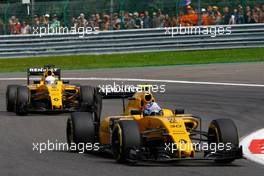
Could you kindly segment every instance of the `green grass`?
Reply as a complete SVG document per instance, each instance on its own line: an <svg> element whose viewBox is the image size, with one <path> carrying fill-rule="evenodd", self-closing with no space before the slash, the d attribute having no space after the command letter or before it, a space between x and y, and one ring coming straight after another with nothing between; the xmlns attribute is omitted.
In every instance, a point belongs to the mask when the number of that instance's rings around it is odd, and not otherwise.
<svg viewBox="0 0 264 176"><path fill-rule="evenodd" d="M46 57L30 58L8 59L0 59L0 72L4 72L25 71L26 68L31 67L40 67L46 64L53 64L64 69L70 70L75 69L82 69L105 68L134 67L155 66L176 65L197 64L220 63L243 62L249 62L264 61L264 48L253 48L251 49L241 49L221 50L199 51L170 52L141 53L127 54L101 55L92 55L70 56L62 56Z"/></svg>

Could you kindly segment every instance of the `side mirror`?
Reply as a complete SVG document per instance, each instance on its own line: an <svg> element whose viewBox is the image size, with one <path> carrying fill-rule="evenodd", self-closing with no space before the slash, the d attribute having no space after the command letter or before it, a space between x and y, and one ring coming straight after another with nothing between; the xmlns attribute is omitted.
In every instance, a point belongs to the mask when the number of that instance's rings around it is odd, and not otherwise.
<svg viewBox="0 0 264 176"><path fill-rule="evenodd" d="M185 113L184 109L178 108L180 109L175 109L175 114L184 114Z"/></svg>
<svg viewBox="0 0 264 176"><path fill-rule="evenodd" d="M36 84L40 84L40 80L34 80L33 83Z"/></svg>
<svg viewBox="0 0 264 176"><path fill-rule="evenodd" d="M68 80L63 80L63 84L69 84L70 81Z"/></svg>
<svg viewBox="0 0 264 176"><path fill-rule="evenodd" d="M131 110L130 113L132 115L141 115L143 113L139 110Z"/></svg>

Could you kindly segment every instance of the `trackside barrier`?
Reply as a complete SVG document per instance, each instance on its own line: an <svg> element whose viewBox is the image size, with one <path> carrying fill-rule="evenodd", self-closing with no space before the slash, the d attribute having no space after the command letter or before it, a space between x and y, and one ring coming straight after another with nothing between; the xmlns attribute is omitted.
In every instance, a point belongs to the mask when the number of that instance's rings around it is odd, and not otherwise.
<svg viewBox="0 0 264 176"><path fill-rule="evenodd" d="M181 33L182 34L176 33L176 28L172 37L172 29L145 29L116 31L106 31L98 32L98 34L88 34L84 35L78 34L49 34L41 36L37 34L25 35L6 35L0 36L0 58L10 58L27 57L42 56L86 54L108 54L119 53L146 52L169 51L201 50L223 49L234 48L243 48L264 47L264 24L250 24L246 25L220 26L225 28L227 27L231 27L231 34L217 35L213 38L211 34L197 34L193 35Z"/></svg>

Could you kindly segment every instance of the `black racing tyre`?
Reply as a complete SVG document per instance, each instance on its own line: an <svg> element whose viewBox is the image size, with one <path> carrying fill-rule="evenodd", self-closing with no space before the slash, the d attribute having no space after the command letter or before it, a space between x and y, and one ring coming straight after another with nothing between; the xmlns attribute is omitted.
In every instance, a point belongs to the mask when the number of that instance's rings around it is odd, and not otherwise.
<svg viewBox="0 0 264 176"><path fill-rule="evenodd" d="M28 112L28 107L30 100L30 91L28 87L24 86L19 86L17 89L17 95L16 110L16 114L19 115L26 115Z"/></svg>
<svg viewBox="0 0 264 176"><path fill-rule="evenodd" d="M17 98L17 91L18 85L8 85L6 93L6 107L8 112L12 112L15 111L16 102Z"/></svg>
<svg viewBox="0 0 264 176"><path fill-rule="evenodd" d="M95 94L94 96L95 92L95 91L94 87L88 86L81 86L80 89L80 99L82 107L82 110L85 111L91 111L92 106L94 106L95 100L94 101Z"/></svg>
<svg viewBox="0 0 264 176"><path fill-rule="evenodd" d="M89 143L93 144L95 141L95 127L93 119L93 114L89 112L73 112L75 113L71 113L71 117L68 119L67 124L66 132L67 136L67 142L70 147L72 143L73 143L77 145L81 143L83 143L85 146L88 142Z"/></svg>
<svg viewBox="0 0 264 176"><path fill-rule="evenodd" d="M94 108L95 115L94 113L95 117L95 121L99 123L100 122L100 118L102 109L102 97L99 92L99 88L95 88L95 95L94 93L95 97L95 110Z"/></svg>
<svg viewBox="0 0 264 176"><path fill-rule="evenodd" d="M137 123L133 120L122 120L115 124L112 135L112 149L113 155L117 162L120 163L125 163L129 161L129 160L133 160L136 161L136 158L131 158L130 153L130 151L134 149L135 150L140 147L140 141L141 141L139 128Z"/></svg>
<svg viewBox="0 0 264 176"><path fill-rule="evenodd" d="M234 122L230 119L216 119L218 120L213 120L210 125L208 131L208 142L209 144L214 143L219 144L217 143L222 143L226 145L227 143L231 143L231 147L234 148L239 148L239 142L238 131L236 126ZM234 159L218 159L214 161L220 163L230 163L234 161Z"/></svg>

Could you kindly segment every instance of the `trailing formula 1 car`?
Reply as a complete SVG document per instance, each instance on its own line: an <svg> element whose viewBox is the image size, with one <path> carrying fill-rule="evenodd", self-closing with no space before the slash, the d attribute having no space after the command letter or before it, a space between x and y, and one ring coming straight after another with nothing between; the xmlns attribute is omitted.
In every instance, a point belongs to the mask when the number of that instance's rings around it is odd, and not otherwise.
<svg viewBox="0 0 264 176"><path fill-rule="evenodd" d="M95 112L96 116L100 116L101 108L101 96L98 95L95 87L90 86L70 85L68 81L61 79L61 69L57 68L52 65L47 65L42 68L29 68L27 71L27 85L8 85L6 93L6 103L7 111L14 112L19 115L26 115L27 113L31 113L38 112L36 113L47 112L63 112L84 111L89 112L87 111ZM33 83L31 83L30 77L34 76Z"/></svg>
<svg viewBox="0 0 264 176"><path fill-rule="evenodd" d="M67 140L69 145L84 143L99 143L100 147L102 151L110 151L117 162L122 163L131 162L135 163L139 161L168 162L183 160L214 160L215 162L230 163L237 159L242 158L242 149L239 145L239 140L237 128L233 121L229 119L217 119L212 121L206 131L202 131L202 122L201 118L189 114L185 114L183 109L169 110L171 109L162 109L158 106L153 94L148 91L135 92L134 95L128 98L128 102L126 106L124 104L124 111L123 115L111 116L104 118L101 122L100 119L95 120L92 113L72 113L67 122ZM119 95L124 98L123 94ZM148 112L148 107L151 113Z"/></svg>

